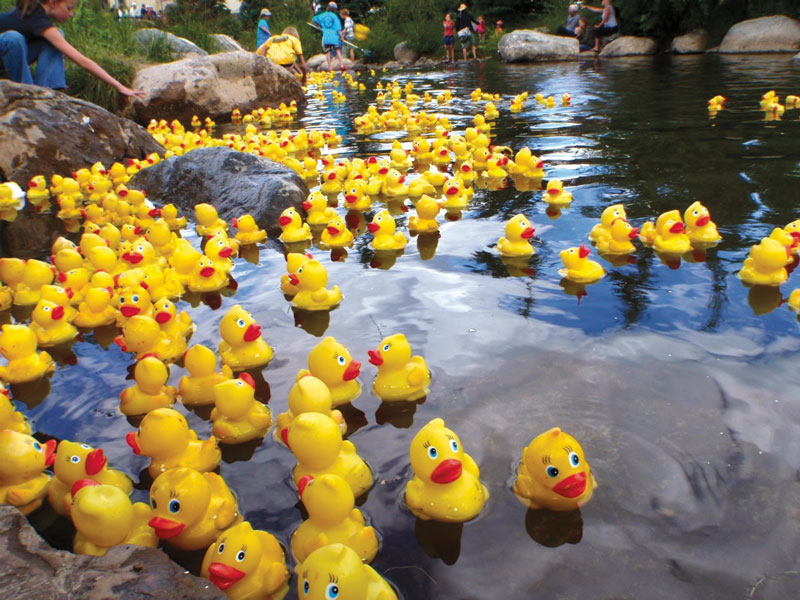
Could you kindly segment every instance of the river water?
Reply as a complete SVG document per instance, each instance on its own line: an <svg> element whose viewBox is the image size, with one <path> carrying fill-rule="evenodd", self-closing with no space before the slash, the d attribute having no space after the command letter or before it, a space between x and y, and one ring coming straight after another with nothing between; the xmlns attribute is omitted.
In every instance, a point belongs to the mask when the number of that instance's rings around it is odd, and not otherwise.
<svg viewBox="0 0 800 600"><path fill-rule="evenodd" d="M799 111L787 111L783 121L765 123L757 105L763 92L798 93L800 66L783 56L726 57L710 55L508 66L489 62L430 71L363 75L368 92L345 90L347 103L311 100L300 122L307 127L336 127L345 140L334 152L347 157L387 153L398 132L359 137L349 124L374 98L375 80L413 81L415 93L453 91L456 100L440 109L460 131L482 107L467 96L476 87L503 95L493 141L517 149L527 144L546 161L547 178L561 178L575 200L557 219L548 218L540 191L479 190L461 220L442 223L439 242L419 248L414 238L397 262L375 261L365 235L342 263L313 248L346 296L340 308L313 319L296 316L279 290L278 279L285 269L279 242L269 242L252 262L238 260L233 274L240 287L217 311L200 302L180 302L199 326L191 342L217 347L219 321L227 307L239 302L256 316L276 354L258 387L275 414L286 410L288 389L320 335L334 335L362 362L363 394L346 413L357 449L373 468L377 481L361 508L382 536L382 548L373 564L407 598L563 598L710 599L799 597L800 429L798 319L785 304L797 275L779 290L747 289L735 275L753 243L796 218L800 182ZM118 413L118 393L128 385L130 358L100 334L77 342L49 382L25 390L28 413L41 433L103 446L111 464L136 476L148 464L123 442L132 425ZM560 250L582 243L606 206L622 201L634 226L674 207L682 211L696 199L707 205L724 241L693 261L665 265L651 250L639 248L632 263L605 266L609 275L579 296L560 285ZM402 490L411 475L407 447L418 428L442 415L478 464L492 498L479 518L460 527L437 527L416 520L404 507ZM580 440L600 487L580 513L562 514L529 511L513 497L511 486L522 449L534 436L557 425ZM269 436L260 446L225 453L221 470L253 526L273 532L286 545L302 518L290 476L293 456ZM399 412L382 407L370 389L374 371L366 355L386 335L403 332L434 373L426 402ZM494 248L506 218L525 211L536 227L535 254L526 271L506 268ZM53 515L41 510L33 522L54 543L65 546L69 531ZM540 108L532 95L572 95L571 107ZM728 97L728 109L709 119L705 102L717 93ZM526 89L532 94L523 113L508 113L510 98ZM180 407L202 438L210 433L210 422ZM171 553L194 570L199 557ZM174 365L170 379L175 386L185 371ZM145 500L147 483L141 483L134 499Z"/></svg>

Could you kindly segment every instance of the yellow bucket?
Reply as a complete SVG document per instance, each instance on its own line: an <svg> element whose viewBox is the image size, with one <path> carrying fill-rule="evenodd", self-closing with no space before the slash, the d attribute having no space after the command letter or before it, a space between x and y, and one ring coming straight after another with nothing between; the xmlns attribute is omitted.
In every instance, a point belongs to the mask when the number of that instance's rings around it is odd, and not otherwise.
<svg viewBox="0 0 800 600"><path fill-rule="evenodd" d="M362 24L354 24L354 31L355 39L359 41L365 41L368 37L369 32L369 28Z"/></svg>

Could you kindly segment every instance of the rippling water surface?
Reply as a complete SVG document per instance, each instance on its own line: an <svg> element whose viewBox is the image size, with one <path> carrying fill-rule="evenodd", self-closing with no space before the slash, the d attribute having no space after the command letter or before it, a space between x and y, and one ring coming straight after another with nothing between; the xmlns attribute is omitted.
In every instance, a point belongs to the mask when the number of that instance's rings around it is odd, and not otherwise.
<svg viewBox="0 0 800 600"><path fill-rule="evenodd" d="M227 307L240 302L254 314L277 353L258 389L275 414L286 410L288 389L307 354L323 334L336 336L361 361L364 392L347 414L352 440L376 473L376 483L361 508L382 535L382 549L372 565L395 584L404 598L788 598L800 596L796 557L800 552L800 409L798 320L782 301L794 287L796 274L780 290L748 289L735 276L752 243L795 218L800 186L800 123L794 110L781 122L764 123L757 102L766 90L797 94L800 68L784 56L734 58L706 56L512 66L483 63L446 70L362 76L371 91L377 79L413 80L415 93L452 91L457 99L440 109L460 131L482 107L467 96L477 86L503 95L493 141L516 149L527 144L546 161L547 178L561 178L575 200L556 220L547 216L540 191L480 190L460 221L442 223L439 242L418 248L415 238L393 265L374 258L367 235L360 237L344 262L332 262L323 250L311 250L328 266L330 282L341 286L346 299L338 309L310 320L294 314L277 287L285 262L276 242L260 249L257 265L239 259L234 272L240 289L218 309L181 302L199 326L191 342L217 347L219 321ZM100 334L73 345L77 365L61 364L49 383L24 389L28 412L40 433L102 445L113 465L137 475L147 465L122 442L132 426L116 411L131 360ZM609 275L580 295L559 284L560 249L581 244L608 204L623 202L635 226L671 208L683 210L696 199L707 205L724 238L719 246L680 264L664 264L651 250L639 248L632 263L606 267ZM492 497L481 517L461 527L438 527L415 520L401 500L410 472L407 450L415 431L434 416L443 416L478 463ZM580 515L526 511L509 490L521 451L531 438L557 424L581 441L600 486ZM274 532L285 545L302 518L290 477L293 456L269 437L259 447L225 453L221 469L252 525ZM370 391L374 370L366 355L385 335L405 332L415 352L424 355L435 377L427 401L403 412L388 411ZM312 100L301 121L305 127L336 127L345 140L334 152L348 157L387 153L398 133L356 136L349 123L374 100L374 92L347 91L348 103ZM504 265L495 249L505 220L520 211L534 220L536 253L525 271ZM572 106L543 110L531 98L522 114L508 113L510 98L523 91L572 95ZM55 516L39 513L36 525L57 542L65 543ZM705 101L716 93L727 96L729 109L709 120ZM211 423L190 412L190 421L201 436L209 435ZM198 556L176 557L192 569L199 565ZM185 371L173 366L171 379L174 385ZM146 499L145 483L135 498Z"/></svg>

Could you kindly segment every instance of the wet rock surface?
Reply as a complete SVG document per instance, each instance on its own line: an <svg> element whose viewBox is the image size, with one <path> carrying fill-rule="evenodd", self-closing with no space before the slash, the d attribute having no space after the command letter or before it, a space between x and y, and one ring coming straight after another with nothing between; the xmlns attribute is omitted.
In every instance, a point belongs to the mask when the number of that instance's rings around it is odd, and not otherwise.
<svg viewBox="0 0 800 600"><path fill-rule="evenodd" d="M607 44L600 53L600 56L605 57L630 56L651 55L655 53L657 45L654 39L648 37L622 36Z"/></svg>
<svg viewBox="0 0 800 600"><path fill-rule="evenodd" d="M207 55L207 52L189 40L159 29L151 28L138 29L133 34L133 39L142 46L146 47L155 42L162 43L168 47L173 58L179 58L191 53L195 53L199 55Z"/></svg>
<svg viewBox="0 0 800 600"><path fill-rule="evenodd" d="M498 51L503 61L508 63L519 62L532 62L556 60L568 60L577 58L579 53L579 44L577 38L572 38L552 35L532 30L517 30L503 36L498 46Z"/></svg>
<svg viewBox="0 0 800 600"><path fill-rule="evenodd" d="M719 47L719 53L783 52L793 52L800 49L800 21L783 15L775 15L748 20L738 23L730 28Z"/></svg>

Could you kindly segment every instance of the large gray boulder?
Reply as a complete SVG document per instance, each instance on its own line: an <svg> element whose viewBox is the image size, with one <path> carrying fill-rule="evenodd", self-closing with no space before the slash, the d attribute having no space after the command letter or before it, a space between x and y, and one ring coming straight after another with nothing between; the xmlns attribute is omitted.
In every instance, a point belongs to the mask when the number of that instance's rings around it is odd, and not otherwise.
<svg viewBox="0 0 800 600"><path fill-rule="evenodd" d="M146 48L152 44L159 43L166 45L168 47L173 58L179 58L191 53L195 53L201 55L207 55L207 52L189 40L184 38L179 37L171 33L154 28L143 28L135 31L132 36L134 41Z"/></svg>
<svg viewBox="0 0 800 600"><path fill-rule="evenodd" d="M165 151L146 130L130 120L115 115L96 105L47 88L0 80L0 179L15 181L27 190L27 181L36 174L50 175L56 173L66 175L79 168L99 161L106 165L129 158L142 158L149 153Z"/></svg>
<svg viewBox="0 0 800 600"><path fill-rule="evenodd" d="M503 61L508 63L519 62L527 62L550 61L577 59L579 54L579 44L576 38L551 35L537 31L524 29L514 31L503 36L498 45L498 51Z"/></svg>
<svg viewBox="0 0 800 600"><path fill-rule="evenodd" d="M800 47L800 21L783 15L775 15L743 21L732 26L723 39L718 52L725 53L788 52L796 52Z"/></svg>
<svg viewBox="0 0 800 600"><path fill-rule="evenodd" d="M671 52L678 54L687 54L702 53L706 50L708 38L708 32L704 29L697 29L686 34L674 38L671 45Z"/></svg>
<svg viewBox="0 0 800 600"><path fill-rule="evenodd" d="M396 61L406 65L412 65L420 58L420 53L413 49L408 41L402 41L394 46L393 52Z"/></svg>
<svg viewBox="0 0 800 600"><path fill-rule="evenodd" d="M129 187L143 190L151 200L158 204L172 202L188 214L193 214L193 207L200 203L209 203L216 207L221 218L227 220L250 213L261 227L273 232L279 231L278 221L281 212L291 205L298 208L307 197L309 192L304 181L291 169L271 160L252 154L240 152L226 147L197 148L181 156L171 157L141 171L134 176L129 183Z"/></svg>
<svg viewBox="0 0 800 600"><path fill-rule="evenodd" d="M307 69L310 71L323 71L328 69L326 54L317 54L309 58L306 62ZM357 65L343 54L343 63L346 69L351 70ZM335 54L332 58L332 68L340 71L341 65Z"/></svg>
<svg viewBox="0 0 800 600"><path fill-rule="evenodd" d="M113 547L104 557L77 555L50 547L29 524L27 518L11 506L0 506L0 555L4 556L0 564L0 586L3 598L18 600L62 600L80 598L85 600L158 598L164 600L226 600L226 595L207 580L189 574L158 549L129 545Z"/></svg>
<svg viewBox="0 0 800 600"><path fill-rule="evenodd" d="M233 38L225 34L211 34L210 36L216 43L220 52L241 51L247 51L240 43Z"/></svg>
<svg viewBox="0 0 800 600"><path fill-rule="evenodd" d="M793 55L792 61L800 61L800 53L799 53L794 56Z"/></svg>
<svg viewBox="0 0 800 600"><path fill-rule="evenodd" d="M648 37L622 36L607 44L600 53L600 57L611 57L632 56L651 55L655 53L657 45L654 39Z"/></svg>
<svg viewBox="0 0 800 600"><path fill-rule="evenodd" d="M187 126L193 115L201 117L209 116L214 120L228 118L235 107L243 113L265 106L275 107L282 102L288 103L294 100L300 105L305 103L304 93L300 84L287 70L256 54L247 52L227 52L208 56L193 56L174 62L146 67L136 74L132 87L146 91L145 98L131 101L124 114L140 123L147 123L152 119L166 118L179 120Z"/></svg>

